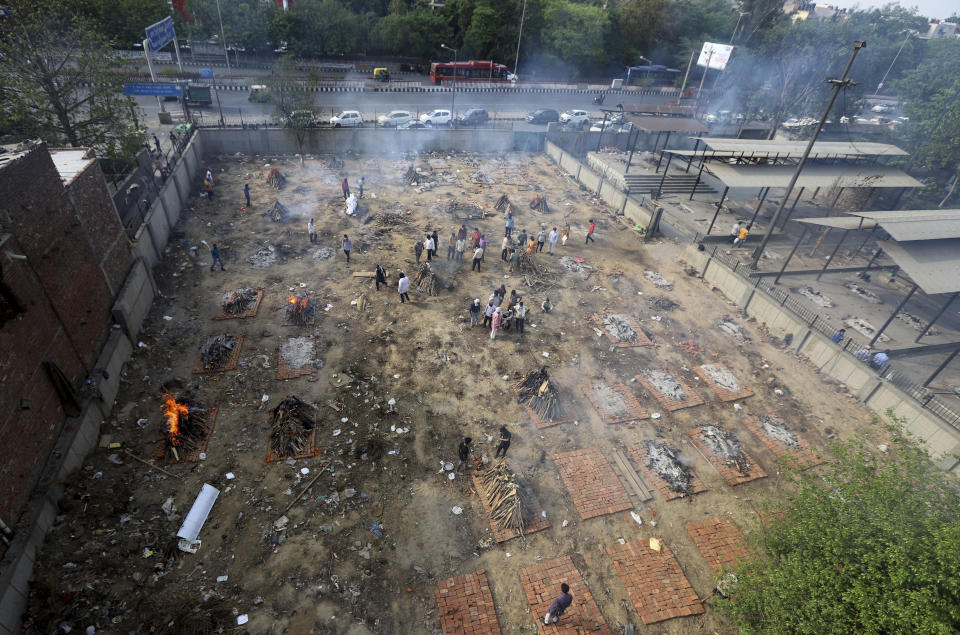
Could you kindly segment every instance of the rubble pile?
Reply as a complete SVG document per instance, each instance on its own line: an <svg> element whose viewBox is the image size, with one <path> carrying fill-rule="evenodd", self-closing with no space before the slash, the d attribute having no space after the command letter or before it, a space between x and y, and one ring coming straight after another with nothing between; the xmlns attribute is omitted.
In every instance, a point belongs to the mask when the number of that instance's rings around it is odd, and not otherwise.
<svg viewBox="0 0 960 635"><path fill-rule="evenodd" d="M652 440L648 440L644 442L647 459L647 466L655 472L660 479L666 482L673 491L681 493L689 493L691 484L691 473L689 467L682 463L677 455L676 451L666 444Z"/></svg>
<svg viewBox="0 0 960 635"><path fill-rule="evenodd" d="M650 270L646 270L644 273L644 277L651 282L657 287L669 290L673 288L671 283L658 272Z"/></svg>
<svg viewBox="0 0 960 635"><path fill-rule="evenodd" d="M796 289L797 293L805 297L815 304L823 308L830 308L834 306L830 297L823 294L819 291L809 286L802 286Z"/></svg>
<svg viewBox="0 0 960 635"><path fill-rule="evenodd" d="M248 259L248 261L253 269L263 269L273 265L276 261L276 250L274 246L268 245L251 255Z"/></svg>
<svg viewBox="0 0 960 635"><path fill-rule="evenodd" d="M648 305L652 310L660 312L669 312L680 306L678 303L665 296L659 295L661 296L652 296L648 298Z"/></svg>

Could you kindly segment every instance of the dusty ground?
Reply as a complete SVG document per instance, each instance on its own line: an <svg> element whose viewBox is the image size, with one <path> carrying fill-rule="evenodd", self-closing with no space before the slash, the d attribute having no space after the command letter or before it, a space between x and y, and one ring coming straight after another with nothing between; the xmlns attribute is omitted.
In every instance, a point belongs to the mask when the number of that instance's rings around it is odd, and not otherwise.
<svg viewBox="0 0 960 635"><path fill-rule="evenodd" d="M41 550L29 609L37 632L54 633L60 621L78 630L184 632L236 625L236 615L248 615L247 632L403 633L437 631L434 592L439 579L486 568L504 633L535 632L516 571L539 560L574 554L611 629L639 621L604 548L618 540L663 536L702 599L713 589L713 576L683 527L688 520L728 514L745 530L754 524L753 498L779 486L775 458L736 421L745 414L776 411L815 446L871 426L868 412L781 347L777 338L738 317L732 304L683 270L682 247L665 241L645 245L542 156L515 154L478 160L492 184L471 183L476 157L421 157L417 165L459 182L420 192L400 181L408 162L391 159L348 160L343 173L367 179L360 219L344 217L336 172L311 157L303 169L295 159L229 158L214 164L218 198L195 200L171 241L167 259L154 273L161 292L125 374L115 413L103 427L103 447L112 442L148 460L166 428L160 411L161 384L179 378L197 401L221 410L203 462L165 466L180 479L157 473L110 446L96 450L68 489L57 524ZM650 437L669 437L689 460L709 491L673 502L632 500L646 523L639 528L626 512L580 522L550 458L553 453L594 446L610 458L613 450ZM498 255L504 225L498 214L467 225L483 229L492 243L481 274L445 259L450 232L460 223L435 204L454 200L491 206L505 192L518 207L518 229L573 225L571 241L559 254L586 257L589 277L563 272L550 290L527 289L516 276L506 277ZM528 538L490 545L488 521L466 478L438 474L442 461L455 461L459 439L472 436L476 453L491 457L501 423L514 432L509 459L531 484L553 526ZM280 326L289 290L312 292L331 305L314 328L323 364L316 379L276 380L279 342L312 329ZM289 393L321 405L320 457L267 464L268 410ZM770 477L731 489L686 439L685 429L707 422L727 423ZM507 376L531 370L546 362L573 401L577 421L538 431L518 405ZM485 330L468 328L467 305L502 283L519 291L532 308L525 337L509 333L492 342ZM395 291L397 268L414 275L412 243L425 228L438 228L441 238L438 272L448 289L401 306ZM635 425L603 425L580 389L597 380L626 382L647 410L664 416ZM705 399L706 405L669 414L629 379L649 366L670 368ZM191 374L204 334L225 331L246 336L238 370L211 376ZM583 318L604 309L637 317L656 347L612 348ZM743 413L718 400L688 369L712 361L722 362L757 394L743 402ZM177 551L174 535L204 482L221 489L194 556ZM213 321L222 292L242 286L264 287L263 303L254 319ZM709 604L705 615L664 622L659 632L729 632L731 627ZM289 181L278 197L300 216L284 224L263 217L278 195L264 184L269 164L278 165ZM503 183L505 175L520 171L547 195L553 212L544 216L526 207L534 192ZM378 428L394 453L376 462L356 457L365 436ZM372 271L379 262L389 271L389 289L375 292L372 280L351 277L353 271ZM742 344L713 326L723 315L743 326L751 340ZM411 224L387 227L366 220L381 210L400 210ZM277 532L273 524L319 470L323 475L288 513L289 526ZM210 257L201 240L221 245L227 271L209 271ZM261 270L249 266L249 256L273 245L277 261ZM659 290L642 275L646 268L659 271L674 284L672 290ZM648 299L664 294L680 306L665 314L650 309ZM353 264L346 267L338 238L347 232L354 241ZM597 242L585 248L582 240L590 217L598 218ZM308 243L306 214L316 217L320 243ZM251 182L253 209L241 209L243 181ZM689 338L704 351L693 356L673 344ZM546 292L557 307L549 316L538 311ZM171 496L176 509L168 517L160 507ZM363 311L350 303L362 294L368 303ZM552 256L538 258L560 273ZM387 400L395 398L397 413L387 413ZM379 522L382 539L369 529Z"/></svg>

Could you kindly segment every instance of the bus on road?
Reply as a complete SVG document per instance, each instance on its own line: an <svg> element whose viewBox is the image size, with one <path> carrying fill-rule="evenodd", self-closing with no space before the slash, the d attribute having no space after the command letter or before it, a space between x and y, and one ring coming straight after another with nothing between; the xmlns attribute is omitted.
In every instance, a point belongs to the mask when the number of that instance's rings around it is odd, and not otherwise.
<svg viewBox="0 0 960 635"><path fill-rule="evenodd" d="M624 76L624 83L628 85L669 86L674 86L676 82L681 76L681 71L677 69L672 69L662 65L651 65L647 66L635 66L626 68Z"/></svg>
<svg viewBox="0 0 960 635"><path fill-rule="evenodd" d="M496 64L491 61L466 61L454 63L444 63L432 62L430 69L430 78L432 83L438 84L442 81L454 79L455 74L458 81L508 81L511 77L508 68L502 64Z"/></svg>

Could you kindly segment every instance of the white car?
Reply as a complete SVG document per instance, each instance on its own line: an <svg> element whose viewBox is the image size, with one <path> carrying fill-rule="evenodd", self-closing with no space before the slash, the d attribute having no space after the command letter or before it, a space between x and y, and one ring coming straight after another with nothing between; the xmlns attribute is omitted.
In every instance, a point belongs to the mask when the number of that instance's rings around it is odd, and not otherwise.
<svg viewBox="0 0 960 635"><path fill-rule="evenodd" d="M589 124L589 120L587 112L583 110L572 109L565 112L560 115L560 123L567 126L576 127L584 126Z"/></svg>
<svg viewBox="0 0 960 635"><path fill-rule="evenodd" d="M345 110L330 119L330 123L334 128L349 127L363 127L363 122L362 116L359 111L351 110Z"/></svg>
<svg viewBox="0 0 960 635"><path fill-rule="evenodd" d="M895 109L891 105L887 104L877 104L872 107L872 112L879 113L885 113L893 111Z"/></svg>
<svg viewBox="0 0 960 635"><path fill-rule="evenodd" d="M420 122L433 126L450 125L452 117L450 110L437 109L421 115L419 119Z"/></svg>
<svg viewBox="0 0 960 635"><path fill-rule="evenodd" d="M378 124L383 127L396 127L400 125L405 124L413 120L413 117L409 111L405 111L395 110L385 115L381 115L378 119Z"/></svg>

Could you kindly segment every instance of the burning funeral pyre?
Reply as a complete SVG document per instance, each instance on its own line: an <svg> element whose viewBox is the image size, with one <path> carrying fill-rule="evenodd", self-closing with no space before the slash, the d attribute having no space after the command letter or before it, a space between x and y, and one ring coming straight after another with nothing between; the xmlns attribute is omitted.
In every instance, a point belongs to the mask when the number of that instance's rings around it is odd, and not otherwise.
<svg viewBox="0 0 960 635"><path fill-rule="evenodd" d="M312 450L309 446L311 433L316 425L317 408L293 395L289 395L280 402L272 411L270 448L277 457L293 457Z"/></svg>
<svg viewBox="0 0 960 635"><path fill-rule="evenodd" d="M313 300L311 296L298 297L290 295L287 299L287 313L286 317L287 323L297 326L310 326L314 323L315 308Z"/></svg>
<svg viewBox="0 0 960 635"><path fill-rule="evenodd" d="M733 466L742 474L748 474L750 470L750 465L739 441L734 435L713 425L704 425L699 427L703 443L727 465Z"/></svg>
<svg viewBox="0 0 960 635"><path fill-rule="evenodd" d="M278 168L274 167L268 174L267 182L273 189L279 190L285 183L286 179L279 170Z"/></svg>
<svg viewBox="0 0 960 635"><path fill-rule="evenodd" d="M680 461L675 451L668 445L652 440L648 440L644 442L647 459L647 466L655 472L659 478L666 482L673 491L684 494L690 493L691 477L689 468Z"/></svg>
<svg viewBox="0 0 960 635"><path fill-rule="evenodd" d="M238 339L232 335L224 333L206 338L201 348L201 359L203 368L207 370L219 368L226 365L229 361L238 343Z"/></svg>
<svg viewBox="0 0 960 635"><path fill-rule="evenodd" d="M631 325L629 319L625 316L617 314L609 314L603 320L603 326L608 333L619 342L628 342L635 343L637 340L637 334Z"/></svg>
<svg viewBox="0 0 960 635"><path fill-rule="evenodd" d="M289 209L277 200L267 213L264 215L269 217L274 222L284 222L290 217L290 213Z"/></svg>
<svg viewBox="0 0 960 635"><path fill-rule="evenodd" d="M483 493L492 518L499 527L514 530L523 535L524 527L522 492L515 475L507 466L505 462L501 462L496 465L479 473L479 479L483 488Z"/></svg>
<svg viewBox="0 0 960 635"><path fill-rule="evenodd" d="M518 401L532 409L542 419L548 421L554 421L560 418L564 412L560 402L559 391L549 378L546 366L526 374L515 386L519 392Z"/></svg>
<svg viewBox="0 0 960 635"><path fill-rule="evenodd" d="M429 262L425 262L421 266L414 279L414 283L418 291L429 296L435 296L439 294L439 281Z"/></svg>
<svg viewBox="0 0 960 635"><path fill-rule="evenodd" d="M507 212L511 210L511 204L508 196L504 193L497 201L494 206L497 211L502 214Z"/></svg>
<svg viewBox="0 0 960 635"><path fill-rule="evenodd" d="M549 209L546 197L539 194L537 194L533 200L532 199L529 205L530 209L544 213L549 213Z"/></svg>
<svg viewBox="0 0 960 635"><path fill-rule="evenodd" d="M256 290L249 288L239 288L224 294L222 305L223 310L226 314L233 315L242 315L255 306L258 294Z"/></svg>
<svg viewBox="0 0 960 635"><path fill-rule="evenodd" d="M186 400L178 401L176 397L170 393L164 393L164 416L167 422L167 429L164 441L164 459L169 462L179 462L183 460L192 452L200 448L207 434L208 418L208 411L194 404L190 404Z"/></svg>

